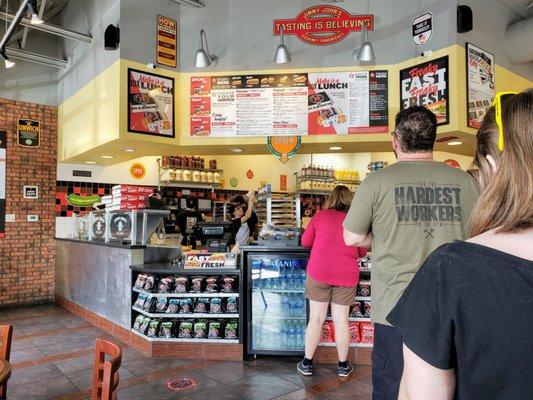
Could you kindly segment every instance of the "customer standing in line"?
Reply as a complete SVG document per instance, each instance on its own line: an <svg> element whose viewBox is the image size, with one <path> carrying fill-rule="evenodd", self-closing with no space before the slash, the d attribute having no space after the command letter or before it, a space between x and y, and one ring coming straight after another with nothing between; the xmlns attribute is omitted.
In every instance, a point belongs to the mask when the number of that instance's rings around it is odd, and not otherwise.
<svg viewBox="0 0 533 400"><path fill-rule="evenodd" d="M403 336L405 363L403 382L405 387L401 399L417 400L484 399L498 400L531 399L533 395L533 341L530 336L533 329L533 90L518 94L496 95L494 108L485 116L479 135L476 158L480 176L490 176L489 180L480 182L482 191L471 218L471 239L465 242L458 241L442 246L430 255L407 289L388 319ZM487 152L484 144L487 139L498 144L501 154L497 161Z"/></svg>
<svg viewBox="0 0 533 400"><path fill-rule="evenodd" d="M372 360L373 400L397 400L403 367L402 340L401 334L386 321L386 317L395 305L427 256L440 245L458 239L464 239L467 235L467 222L477 197L477 187L472 177L465 172L434 160L433 149L436 136L436 116L424 107L415 106L402 111L396 116L395 129L392 133L392 146L398 162L382 170L369 174L357 191L344 224L344 236L347 245L372 247L372 319L375 331ZM417 310L411 310L416 316Z"/></svg>
<svg viewBox="0 0 533 400"><path fill-rule="evenodd" d="M345 186L340 185L335 187L324 205L324 209L316 214L310 222L302 237L302 246L311 248L310 258L307 267L306 296L309 301L310 311L309 320L305 337L305 358L297 364L297 371L306 376L312 375L314 370L313 356L320 340L323 324L327 315L328 307L331 303L331 313L334 325L337 350L339 359L338 372L339 377L348 377L353 371L353 365L347 360L349 349L350 336L348 320L350 306L354 303L359 274L356 258L366 256L366 249L346 246L344 242L342 225L354 194Z"/></svg>

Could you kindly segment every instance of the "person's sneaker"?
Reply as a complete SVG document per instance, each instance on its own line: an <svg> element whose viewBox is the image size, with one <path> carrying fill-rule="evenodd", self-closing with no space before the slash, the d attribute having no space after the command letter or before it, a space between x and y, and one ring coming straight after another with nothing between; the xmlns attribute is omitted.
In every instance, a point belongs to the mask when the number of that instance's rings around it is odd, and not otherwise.
<svg viewBox="0 0 533 400"><path fill-rule="evenodd" d="M341 377L348 377L354 370L354 368L352 364L348 361L346 361L346 366L344 367L339 365L338 370L338 376Z"/></svg>
<svg viewBox="0 0 533 400"><path fill-rule="evenodd" d="M298 372L305 376L309 376L313 375L313 364L308 365L304 365L303 360L297 364L297 368Z"/></svg>

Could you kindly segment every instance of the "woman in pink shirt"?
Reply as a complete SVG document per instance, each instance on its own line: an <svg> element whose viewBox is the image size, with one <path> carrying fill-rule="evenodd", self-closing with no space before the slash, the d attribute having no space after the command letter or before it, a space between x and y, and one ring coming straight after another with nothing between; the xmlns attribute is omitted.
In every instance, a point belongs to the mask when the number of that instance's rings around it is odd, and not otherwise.
<svg viewBox="0 0 533 400"><path fill-rule="evenodd" d="M305 343L305 358L297 364L297 368L300 373L306 376L313 375L313 363L312 358L320 340L322 327L327 315L328 306L331 302L331 312L335 330L335 337L339 359L338 376L347 377L353 372L353 365L347 360L350 338L348 320L350 306L354 303L359 276L359 272L356 260L366 254L366 249L346 246L344 242L342 224L352 201L353 195L347 187L339 185L335 187L332 193L324 205L324 210L316 214L309 224L302 237L302 245L312 249L307 267L306 296L309 301L310 309L309 322L306 330Z"/></svg>

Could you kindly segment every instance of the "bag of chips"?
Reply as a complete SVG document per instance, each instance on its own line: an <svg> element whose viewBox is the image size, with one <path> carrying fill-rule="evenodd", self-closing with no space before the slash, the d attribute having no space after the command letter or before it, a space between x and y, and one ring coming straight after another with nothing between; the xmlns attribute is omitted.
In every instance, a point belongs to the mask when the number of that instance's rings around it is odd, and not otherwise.
<svg viewBox="0 0 533 400"><path fill-rule="evenodd" d="M192 338L193 336L193 323L190 321L181 321L180 325L179 326L179 330L178 337L181 338Z"/></svg>
<svg viewBox="0 0 533 400"><path fill-rule="evenodd" d="M179 313L182 314L189 314L193 312L193 302L191 298L183 298L181 299L180 300L180 308Z"/></svg>
<svg viewBox="0 0 533 400"><path fill-rule="evenodd" d="M350 317L361 318L363 318L363 313L361 305L361 302L357 301L351 306L350 313Z"/></svg>
<svg viewBox="0 0 533 400"><path fill-rule="evenodd" d="M168 321L162 323L159 332L158 337L163 338L172 338L173 322Z"/></svg>
<svg viewBox="0 0 533 400"><path fill-rule="evenodd" d="M235 297L231 297L227 299L226 308L226 312L229 313L238 313L238 299Z"/></svg>
<svg viewBox="0 0 533 400"><path fill-rule="evenodd" d="M145 334L148 329L149 325L151 321L151 318L148 317L144 317L142 322L139 328L139 332Z"/></svg>
<svg viewBox="0 0 533 400"><path fill-rule="evenodd" d="M135 307L142 309L144 308L144 305L148 296L144 294L139 294L134 304L134 308Z"/></svg>
<svg viewBox="0 0 533 400"><path fill-rule="evenodd" d="M364 343L373 343L374 341L374 329L373 325L369 322L364 322L360 324L361 336L361 342Z"/></svg>
<svg viewBox="0 0 533 400"><path fill-rule="evenodd" d="M335 340L334 330L334 326L332 321L325 321L323 325L321 335L320 342L334 342Z"/></svg>
<svg viewBox="0 0 533 400"><path fill-rule="evenodd" d="M222 307L222 299L220 298L211 298L210 301L209 309L209 313L215 314L219 314L223 312Z"/></svg>
<svg viewBox="0 0 533 400"><path fill-rule="evenodd" d="M133 327L134 330L139 331L144 319L144 316L140 314L135 318L135 319Z"/></svg>
<svg viewBox="0 0 533 400"><path fill-rule="evenodd" d="M221 339L222 337L222 333L223 327L221 322L219 321L210 321L209 323L208 338L211 339Z"/></svg>
<svg viewBox="0 0 533 400"><path fill-rule="evenodd" d="M189 285L189 281L188 277L184 276L179 276L175 278L175 287L174 292L177 293L186 293L188 290Z"/></svg>
<svg viewBox="0 0 533 400"><path fill-rule="evenodd" d="M197 277L192 277L191 280L190 292L193 293L201 293L204 285L204 277L200 276L195 276Z"/></svg>
<svg viewBox="0 0 533 400"><path fill-rule="evenodd" d="M236 278L231 276L224 276L222 280L222 285L221 292L227 293L231 293L236 291L235 288Z"/></svg>
<svg viewBox="0 0 533 400"><path fill-rule="evenodd" d="M361 280L358 285L357 290L357 292L358 296L367 297L371 296L371 282L368 280Z"/></svg>
<svg viewBox="0 0 533 400"><path fill-rule="evenodd" d="M171 314L177 314L179 310L180 304L180 300L178 299L170 299L169 302L168 306L165 312Z"/></svg>
<svg viewBox="0 0 533 400"><path fill-rule="evenodd" d="M135 289L143 289L145 285L147 277L147 275L145 274L139 274L136 279L134 286Z"/></svg>
<svg viewBox="0 0 533 400"><path fill-rule="evenodd" d="M165 277L160 280L157 287L157 292L160 293L169 293L172 291L172 287L174 282L174 278L172 277Z"/></svg>
<svg viewBox="0 0 533 400"><path fill-rule="evenodd" d="M220 291L219 286L219 281L218 277L214 276L206 278L206 285L205 292L208 293L216 293Z"/></svg>
<svg viewBox="0 0 533 400"><path fill-rule="evenodd" d="M156 299L155 310L158 312L165 312L165 311L167 308L168 303L168 299L164 297L157 297Z"/></svg>
<svg viewBox="0 0 533 400"><path fill-rule="evenodd" d="M194 325L193 330L194 328L194 338L199 339L203 339L207 337L208 330L207 329L207 323L204 321L197 321Z"/></svg>
<svg viewBox="0 0 533 400"><path fill-rule="evenodd" d="M195 303L194 308L194 312L197 313L207 313L208 311L208 306L210 302L210 299L208 298L198 298Z"/></svg>
<svg viewBox="0 0 533 400"><path fill-rule="evenodd" d="M238 322L232 320L226 324L225 329L224 338L227 339L237 339L238 337Z"/></svg>
<svg viewBox="0 0 533 400"><path fill-rule="evenodd" d="M366 318L371 318L371 302L369 301L364 301L363 311L364 310L363 316Z"/></svg>
<svg viewBox="0 0 533 400"><path fill-rule="evenodd" d="M149 312L153 311L155 307L155 303L156 299L150 296L149 295L144 303L144 304L142 309L148 312Z"/></svg>
<svg viewBox="0 0 533 400"><path fill-rule="evenodd" d="M149 322L147 336L150 337L154 338L157 337L158 329L159 329L160 321L156 319L155 319Z"/></svg>
<svg viewBox="0 0 533 400"><path fill-rule="evenodd" d="M151 293L153 291L155 284L155 277L152 275L147 275L146 281L144 286L144 290L147 292Z"/></svg>
<svg viewBox="0 0 533 400"><path fill-rule="evenodd" d="M349 325L350 339L350 343L359 343L361 340L359 323L357 322L350 322Z"/></svg>

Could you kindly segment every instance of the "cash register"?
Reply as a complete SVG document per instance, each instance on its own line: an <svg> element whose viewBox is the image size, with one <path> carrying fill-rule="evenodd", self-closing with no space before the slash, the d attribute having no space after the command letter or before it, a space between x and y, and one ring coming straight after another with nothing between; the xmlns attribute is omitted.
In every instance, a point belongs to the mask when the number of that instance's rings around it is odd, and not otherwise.
<svg viewBox="0 0 533 400"><path fill-rule="evenodd" d="M198 222L194 229L194 236L196 240L200 240L202 244L208 252L228 252L228 246L231 236L231 222L227 221L212 221L210 222Z"/></svg>

